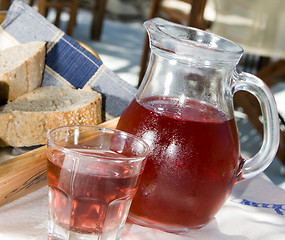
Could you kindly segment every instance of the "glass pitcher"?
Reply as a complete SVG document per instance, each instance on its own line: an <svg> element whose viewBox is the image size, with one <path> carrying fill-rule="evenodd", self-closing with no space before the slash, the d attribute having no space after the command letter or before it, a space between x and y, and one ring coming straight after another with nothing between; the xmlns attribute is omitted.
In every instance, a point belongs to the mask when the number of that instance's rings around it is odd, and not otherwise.
<svg viewBox="0 0 285 240"><path fill-rule="evenodd" d="M258 78L248 73L238 73L235 68L243 53L243 49L237 44L221 37L204 31L172 23L159 18L155 18L143 23L149 35L151 52L150 61L142 83L135 98L126 109L120 118L117 128L135 134L147 142L151 148L151 153L148 158L140 185L132 204L129 217L135 223L160 229L170 232L181 232L200 227L208 223L212 219L228 197L235 183L242 178L251 178L266 169L276 154L279 142L279 127L277 111L274 99L268 87ZM241 89L254 94L260 103L264 120L264 133L263 144L259 152L253 158L243 160L240 150L238 131L234 118L233 99L233 94Z"/></svg>

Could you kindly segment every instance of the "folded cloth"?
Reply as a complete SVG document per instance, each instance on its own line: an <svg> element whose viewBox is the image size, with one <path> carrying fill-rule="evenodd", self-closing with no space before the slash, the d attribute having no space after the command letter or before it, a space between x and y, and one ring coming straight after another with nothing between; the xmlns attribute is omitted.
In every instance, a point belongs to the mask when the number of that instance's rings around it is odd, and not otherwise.
<svg viewBox="0 0 285 240"><path fill-rule="evenodd" d="M120 78L103 64L102 61L82 47L73 39L49 22L34 9L20 0L14 0L7 13L6 19L2 24L0 28L0 49L17 44L33 41L43 41L47 42L46 64L42 84L43 86L50 85L62 86L67 85L77 88L91 88L99 92L103 95L103 110L109 115L116 117L120 115L128 104L135 96L136 89Z"/></svg>
<svg viewBox="0 0 285 240"><path fill-rule="evenodd" d="M128 223L125 227L122 238L122 240L276 240L285 239L285 191L274 185L263 173L251 179L242 181L236 184L231 195L213 220L208 224L200 229L190 231L180 235L172 234L154 229L140 226ZM1 207L0 210L0 239L11 240L42 240L47 239L47 227L48 215L47 217L48 187L43 188Z"/></svg>

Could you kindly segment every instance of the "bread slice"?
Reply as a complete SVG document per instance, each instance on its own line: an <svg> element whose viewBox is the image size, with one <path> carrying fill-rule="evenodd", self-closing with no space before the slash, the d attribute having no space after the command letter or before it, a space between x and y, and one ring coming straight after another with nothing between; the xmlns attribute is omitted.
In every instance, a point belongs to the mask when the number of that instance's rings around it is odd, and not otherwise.
<svg viewBox="0 0 285 240"><path fill-rule="evenodd" d="M0 98L1 103L5 103L9 100L13 100L22 95L40 86L41 85L45 62L46 49L45 44L47 43L40 41L35 41L24 44L20 44L0 51Z"/></svg>
<svg viewBox="0 0 285 240"><path fill-rule="evenodd" d="M75 89L67 87L46 86L44 87L40 87L32 91L1 107L0 108L0 147L9 146L19 147L32 146L46 144L46 134L49 129L62 125L73 124L77 124L96 125L101 123L101 113L102 101L101 94L90 90Z"/></svg>

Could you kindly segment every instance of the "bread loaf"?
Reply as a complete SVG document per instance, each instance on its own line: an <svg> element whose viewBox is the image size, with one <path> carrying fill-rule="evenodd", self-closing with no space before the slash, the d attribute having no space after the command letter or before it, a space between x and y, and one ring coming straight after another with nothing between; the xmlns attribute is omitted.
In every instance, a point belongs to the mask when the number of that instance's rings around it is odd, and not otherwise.
<svg viewBox="0 0 285 240"><path fill-rule="evenodd" d="M42 81L43 72L45 63L45 57L46 51L45 42L35 41L10 47L4 50L0 51L0 104L6 103L8 99L9 100L13 100L22 95L40 86Z"/></svg>
<svg viewBox="0 0 285 240"><path fill-rule="evenodd" d="M43 87L40 87L23 95L12 102L0 107L0 147L9 146L20 147L46 144L46 134L49 129L62 125L75 124L98 125L101 121L101 112L102 102L100 94L92 90L84 90L80 89L76 90L72 88L51 86L47 86Z"/></svg>

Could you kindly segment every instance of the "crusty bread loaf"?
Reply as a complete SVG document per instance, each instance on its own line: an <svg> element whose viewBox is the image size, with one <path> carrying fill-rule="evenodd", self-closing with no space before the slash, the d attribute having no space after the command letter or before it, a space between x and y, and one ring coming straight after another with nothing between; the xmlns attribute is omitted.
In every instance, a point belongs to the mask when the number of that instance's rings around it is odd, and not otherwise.
<svg viewBox="0 0 285 240"><path fill-rule="evenodd" d="M35 41L24 44L21 44L8 48L4 50L0 51L0 98L1 103L6 102L9 100L13 100L22 95L40 86L42 81L43 72L45 63L45 57L46 51L45 42L39 41Z"/></svg>
<svg viewBox="0 0 285 240"><path fill-rule="evenodd" d="M32 91L27 93L13 101L1 107L0 108L0 146L12 146L17 147L32 146L46 143L46 134L49 129L62 125L75 124L98 125L101 121L101 112L102 102L101 95L95 91L84 90L80 89L76 90L72 88L51 86L46 86L44 87L40 87Z"/></svg>

